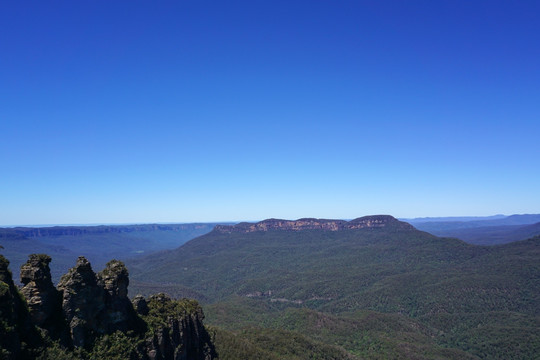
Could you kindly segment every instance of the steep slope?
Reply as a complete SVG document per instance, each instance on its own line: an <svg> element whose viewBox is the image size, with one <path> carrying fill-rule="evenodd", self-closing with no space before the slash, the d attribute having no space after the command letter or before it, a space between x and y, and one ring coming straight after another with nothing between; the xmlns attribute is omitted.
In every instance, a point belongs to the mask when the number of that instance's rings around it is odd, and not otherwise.
<svg viewBox="0 0 540 360"><path fill-rule="evenodd" d="M361 310L399 314L416 319L432 330L438 345L469 351L475 356L497 358L526 358L540 349L540 341L539 330L540 298L540 238L492 247L473 246L456 239L440 238L418 230L389 216L371 216L347 222L330 220L304 219L292 221L270 219L256 224L241 224L231 227L218 227L210 233L188 242L180 248L129 262L136 290L165 287L178 296L187 291L207 303L229 302L238 303L239 314L245 312L244 319L257 318L257 314L272 311L280 312L290 307L305 307L325 313L348 314ZM406 346L418 346L416 339ZM249 324L248 320L239 322L238 326ZM249 305L239 299L249 300Z"/></svg>
<svg viewBox="0 0 540 360"><path fill-rule="evenodd" d="M21 280L25 285L20 292L14 284L7 266L9 262L0 254L0 359L7 359L141 359L167 360L178 359L210 360L218 357L207 332L202 323L204 316L198 302L189 299L174 300L164 294L153 295L147 300L139 295L132 303L126 295L129 282L127 269L121 261L111 260L104 270L96 274L87 259L80 257L76 265L63 276L57 289L53 286L49 269L50 257L43 254L32 254L21 270Z"/></svg>
<svg viewBox="0 0 540 360"><path fill-rule="evenodd" d="M314 219L283 222L284 226L272 229L277 220L268 220L254 225L265 230L253 231L244 224L228 227L218 227L212 232L187 243L178 249L130 261L135 287L139 281L170 285L175 283L200 293L214 301L233 294L256 297L271 292L272 298L326 304L353 292L361 291L392 274L402 274L412 270L447 267L485 253L487 249L473 247L454 239L441 239L427 233L418 231L408 224L387 216L373 216L354 220L350 222L319 220L315 226L325 225L330 229L313 229Z"/></svg>
<svg viewBox="0 0 540 360"><path fill-rule="evenodd" d="M24 300L13 281L12 274L8 267L10 262L0 254L0 359L20 359L29 358L33 355L31 349L41 345L41 338L36 328L32 325L30 315L28 311Z"/></svg>
<svg viewBox="0 0 540 360"><path fill-rule="evenodd" d="M299 333L278 329L268 329L257 327L248 328L238 331L228 331L213 326L210 331L212 334L212 342L215 344L220 360L310 360L314 359L323 360L361 360L340 347L315 340Z"/></svg>
<svg viewBox="0 0 540 360"><path fill-rule="evenodd" d="M208 322L238 334L243 338L252 339L251 333L266 333L260 328L271 329L272 333L284 336L294 334L309 338L316 342L329 344L347 351L354 356L363 359L472 359L476 357L461 350L449 348L437 344L435 337L436 333L429 327L424 325L419 321L400 314L386 314L370 311L361 311L337 315L317 311L302 307L291 307L282 309L250 299L234 298L227 302L213 304L205 307ZM215 344L219 348L219 341ZM286 338L282 342L287 343Z"/></svg>

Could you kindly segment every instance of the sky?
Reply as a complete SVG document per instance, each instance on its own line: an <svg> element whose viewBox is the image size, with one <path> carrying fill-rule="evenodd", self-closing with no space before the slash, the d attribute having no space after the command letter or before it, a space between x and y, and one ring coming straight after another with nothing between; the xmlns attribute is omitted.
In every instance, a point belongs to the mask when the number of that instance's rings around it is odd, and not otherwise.
<svg viewBox="0 0 540 360"><path fill-rule="evenodd" d="M52 1L42 2L10 1L0 3L0 225L230 221L309 217L349 219L372 214L389 214L399 217L490 215L540 212L540 1L320 1L270 0L230 1L188 0L166 1Z"/></svg>

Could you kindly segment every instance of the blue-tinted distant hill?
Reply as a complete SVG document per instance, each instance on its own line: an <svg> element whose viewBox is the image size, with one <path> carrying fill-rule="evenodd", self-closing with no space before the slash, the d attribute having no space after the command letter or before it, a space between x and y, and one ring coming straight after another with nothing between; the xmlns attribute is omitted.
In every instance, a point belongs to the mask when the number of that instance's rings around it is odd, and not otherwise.
<svg viewBox="0 0 540 360"><path fill-rule="evenodd" d="M417 223L440 222L466 222L475 221L496 220L503 219L509 217L506 215L499 214L497 215L483 217L467 216L441 217L433 217L407 218L403 218L399 219L410 223Z"/></svg>
<svg viewBox="0 0 540 360"><path fill-rule="evenodd" d="M420 230L425 231L438 236L451 237L456 237L462 240L473 244L486 245L494 245L523 240L540 234L540 214L525 214L523 215L513 215L509 216L497 215L483 218L479 217L420 218L403 220L411 224Z"/></svg>
<svg viewBox="0 0 540 360"><path fill-rule="evenodd" d="M494 226L517 225L526 225L540 222L540 214L517 214L508 216L502 215L497 215L485 217L438 217L426 218L400 219L409 223L419 229L425 231L436 229L447 229L468 228Z"/></svg>
<svg viewBox="0 0 540 360"><path fill-rule="evenodd" d="M436 236L454 237L471 244L482 245L498 245L527 239L540 234L540 223L529 225L519 225L491 226L470 228L458 229L453 229L437 231L432 232Z"/></svg>
<svg viewBox="0 0 540 360"><path fill-rule="evenodd" d="M0 228L0 243L4 248L1 253L11 260L10 267L14 274L15 279L18 279L19 268L27 259L29 254L36 253L46 253L52 257L51 269L52 275L55 281L71 267L75 264L77 257L82 255L88 258L96 270L101 269L107 261L113 258L122 260L128 258L152 253L157 251L175 248L196 237L210 232L217 223L192 223L188 224L155 224L121 225L79 226L29 227Z"/></svg>

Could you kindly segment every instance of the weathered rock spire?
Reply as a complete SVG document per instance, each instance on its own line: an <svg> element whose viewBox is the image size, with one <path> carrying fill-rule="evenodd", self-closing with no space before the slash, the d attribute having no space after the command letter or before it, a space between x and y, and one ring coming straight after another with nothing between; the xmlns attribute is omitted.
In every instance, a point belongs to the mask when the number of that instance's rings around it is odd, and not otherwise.
<svg viewBox="0 0 540 360"><path fill-rule="evenodd" d="M52 282L49 265L51 258L44 254L31 254L27 262L21 266L20 277L20 281L24 285L21 291L27 302L32 322L39 327L50 330L55 327L55 323L58 318L58 314L61 294L57 291Z"/></svg>

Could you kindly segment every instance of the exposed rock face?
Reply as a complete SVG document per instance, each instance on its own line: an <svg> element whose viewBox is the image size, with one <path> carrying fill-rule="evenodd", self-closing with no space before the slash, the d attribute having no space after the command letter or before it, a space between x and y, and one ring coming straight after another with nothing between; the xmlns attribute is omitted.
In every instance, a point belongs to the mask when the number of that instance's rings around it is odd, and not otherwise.
<svg viewBox="0 0 540 360"><path fill-rule="evenodd" d="M132 301L133 306L138 315L148 315L149 309L147 303L145 299L142 295L136 295Z"/></svg>
<svg viewBox="0 0 540 360"><path fill-rule="evenodd" d="M124 264L120 261L116 260L113 260L106 264L106 268L99 273L98 274L99 283L111 297L116 298L127 298L129 281L129 274Z"/></svg>
<svg viewBox="0 0 540 360"><path fill-rule="evenodd" d="M3 321L0 324L0 332L3 336L0 336L0 349L5 349L6 354L5 356L9 359L15 358L19 352L21 340L18 332L13 330L19 322L18 314L19 310L22 305L20 299L17 301L16 295L11 273L8 268L9 261L0 255L0 316Z"/></svg>
<svg viewBox="0 0 540 360"><path fill-rule="evenodd" d="M216 352L210 340L210 337L202 323L204 316L200 307L197 302L184 299L180 301L173 300L165 294L162 293L149 297L148 306L149 310L147 318L152 327L154 327L154 334L146 340L147 355L150 360L163 360L167 359L184 360L209 360L216 357Z"/></svg>
<svg viewBox="0 0 540 360"><path fill-rule="evenodd" d="M8 268L9 261L0 254L0 359L11 359L28 358L32 356L28 351L28 346L33 347L41 345L41 338L33 326L30 320L30 316L22 298L12 279L12 275Z"/></svg>
<svg viewBox="0 0 540 360"><path fill-rule="evenodd" d="M105 269L98 274L98 285L105 290L105 307L104 312L100 314L101 326L101 332L110 333L119 330L124 332L128 330L136 327L136 320L137 316L128 297L129 274L127 269L121 261L113 260L106 264Z"/></svg>
<svg viewBox="0 0 540 360"><path fill-rule="evenodd" d="M106 293L103 288L98 285L96 276L92 269L90 264L87 259L83 257L79 257L75 267L71 268L68 273L62 276L58 285L58 289L62 292L62 310L69 326L73 345L79 347L83 347L90 344L101 326L98 321L100 313L104 310L105 304L104 298Z"/></svg>
<svg viewBox="0 0 540 360"><path fill-rule="evenodd" d="M112 333L118 330L124 332L137 328L137 316L130 301L127 296L128 292L129 278L127 269L122 262L115 260L110 261L104 270L97 275L93 272L90 263L83 257L79 257L76 266L61 278L58 288L62 291L62 307L64 315L69 325L73 346L84 347L91 343L95 336Z"/></svg>
<svg viewBox="0 0 540 360"><path fill-rule="evenodd" d="M49 264L51 260L49 256L42 254L31 254L27 262L21 267L20 278L21 282L25 286L20 290L27 302L32 322L39 327L50 330L56 326L60 308L59 306L61 294L57 291L52 282L50 273Z"/></svg>
<svg viewBox="0 0 540 360"><path fill-rule="evenodd" d="M13 282L8 266L9 262L0 255L0 359L36 358L43 350L44 341L36 327L43 329L45 334L53 339L58 339L65 348L84 347L90 350L99 336L121 331L134 341L128 357L134 360L210 360L217 357L209 335L201 322L204 317L200 306L193 300L174 300L163 294L150 297L148 301L143 296L136 296L132 304L127 296L129 282L128 271L122 262L114 260L109 262L104 270L96 275L87 259L79 257L75 266L61 278L57 291L52 284L49 266L50 256L33 254L21 269L21 280L24 286L21 294ZM21 295L24 294L29 304L27 308Z"/></svg>
<svg viewBox="0 0 540 360"><path fill-rule="evenodd" d="M224 233L230 233L235 232L246 233L260 231L283 230L293 231L312 230L319 230L334 231L352 229L377 228L388 227L392 226L402 230L409 229L414 229L410 224L400 221L389 215L377 215L358 218L348 222L343 220L333 220L308 218L293 220L270 219L255 223L241 223L233 226L217 225L213 230Z"/></svg>

